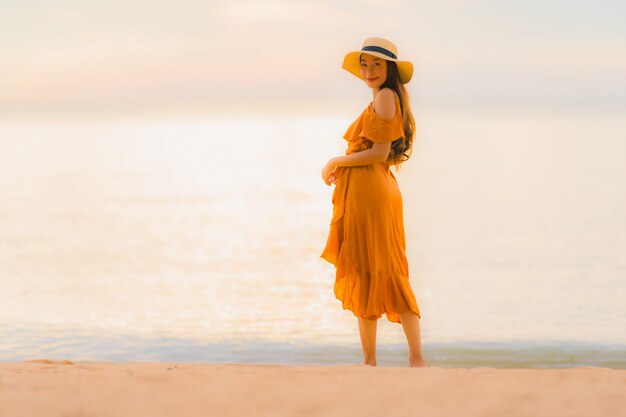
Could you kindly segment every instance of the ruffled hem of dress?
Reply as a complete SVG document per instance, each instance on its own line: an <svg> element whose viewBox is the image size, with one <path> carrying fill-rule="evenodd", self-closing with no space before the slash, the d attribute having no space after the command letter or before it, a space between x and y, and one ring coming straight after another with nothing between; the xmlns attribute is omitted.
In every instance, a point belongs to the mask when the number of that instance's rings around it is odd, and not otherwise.
<svg viewBox="0 0 626 417"><path fill-rule="evenodd" d="M421 319L421 314L407 278L396 274L386 273L388 283L384 299L376 303L375 307L358 306L361 280L361 275L348 257L342 247L336 255L331 251L325 251L321 257L334 264L337 269L334 290L335 297L342 302L343 310L349 310L357 317L371 320L381 318L384 313L390 322L401 323L399 314L408 310L399 311L397 302L402 302ZM395 299L394 295L402 298L402 301ZM394 283L396 284L395 288L389 287Z"/></svg>
<svg viewBox="0 0 626 417"><path fill-rule="evenodd" d="M350 171L339 167L336 173L338 180L338 185L336 185L332 196L333 214L325 247L320 257L337 266L338 258L343 242L343 218L345 210L345 201Z"/></svg>
<svg viewBox="0 0 626 417"><path fill-rule="evenodd" d="M342 245L342 236L341 226L342 226L340 222L331 223L326 245L320 257L321 258L336 266L337 266L340 249Z"/></svg>

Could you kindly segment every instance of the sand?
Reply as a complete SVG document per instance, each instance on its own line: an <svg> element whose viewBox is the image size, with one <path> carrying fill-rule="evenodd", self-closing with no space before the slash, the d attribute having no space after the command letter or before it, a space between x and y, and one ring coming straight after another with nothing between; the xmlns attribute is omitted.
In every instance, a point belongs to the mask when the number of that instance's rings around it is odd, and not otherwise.
<svg viewBox="0 0 626 417"><path fill-rule="evenodd" d="M591 367L551 369L444 368L435 366L424 368L371 367L364 365L296 366L280 365L206 364L201 363L85 362L42 360L0 363L0 417L38 417L45 416L82 417L91 416L114 417L254 416L291 417L320 416L376 416L480 417L550 416L613 417L626 416L626 370Z"/></svg>

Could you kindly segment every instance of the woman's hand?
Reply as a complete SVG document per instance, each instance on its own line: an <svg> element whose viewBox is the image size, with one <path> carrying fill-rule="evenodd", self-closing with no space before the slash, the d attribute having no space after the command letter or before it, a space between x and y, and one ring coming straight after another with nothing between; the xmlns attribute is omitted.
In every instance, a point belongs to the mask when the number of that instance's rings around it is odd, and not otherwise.
<svg viewBox="0 0 626 417"><path fill-rule="evenodd" d="M332 161L333 160L329 160L322 170L321 172L322 174L322 178L325 184L329 186L336 183L336 178L335 174L334 174L337 167Z"/></svg>

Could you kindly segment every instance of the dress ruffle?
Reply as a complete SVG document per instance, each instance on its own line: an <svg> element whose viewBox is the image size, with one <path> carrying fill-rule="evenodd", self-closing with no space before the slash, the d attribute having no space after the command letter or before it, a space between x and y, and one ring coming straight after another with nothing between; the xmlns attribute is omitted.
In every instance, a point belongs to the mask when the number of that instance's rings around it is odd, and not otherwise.
<svg viewBox="0 0 626 417"><path fill-rule="evenodd" d="M401 275L385 272L372 273L358 271L354 266L350 258L340 251L337 267L337 278L334 285L334 292L337 299L341 300L343 309L351 310L355 316L372 320L380 318L384 313L390 322L401 323L399 314L410 310L421 317L419 309L407 277Z"/></svg>
<svg viewBox="0 0 626 417"><path fill-rule="evenodd" d="M347 154L360 151L371 147L372 143L388 143L400 138L404 137L404 132L402 116L400 108L400 104L398 96L394 93L396 105L396 111L394 116L391 120L382 119L374 110L371 102L362 113L349 127L346 131L343 137L348 141L348 146Z"/></svg>

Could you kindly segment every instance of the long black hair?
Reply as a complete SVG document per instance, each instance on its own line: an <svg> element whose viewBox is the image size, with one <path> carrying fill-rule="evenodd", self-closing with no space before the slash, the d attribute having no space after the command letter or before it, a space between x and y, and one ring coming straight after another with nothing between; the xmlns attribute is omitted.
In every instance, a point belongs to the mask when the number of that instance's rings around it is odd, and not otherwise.
<svg viewBox="0 0 626 417"><path fill-rule="evenodd" d="M413 140L415 132L415 122L409 105L408 94L403 84L400 79L397 64L392 61L387 61L387 76L385 81L380 87L380 89L389 88L395 91L398 95L400 103L403 123L404 136L393 141L391 145L391 150L387 162L391 165L396 165L396 171L398 165L409 159L412 152L413 144Z"/></svg>

